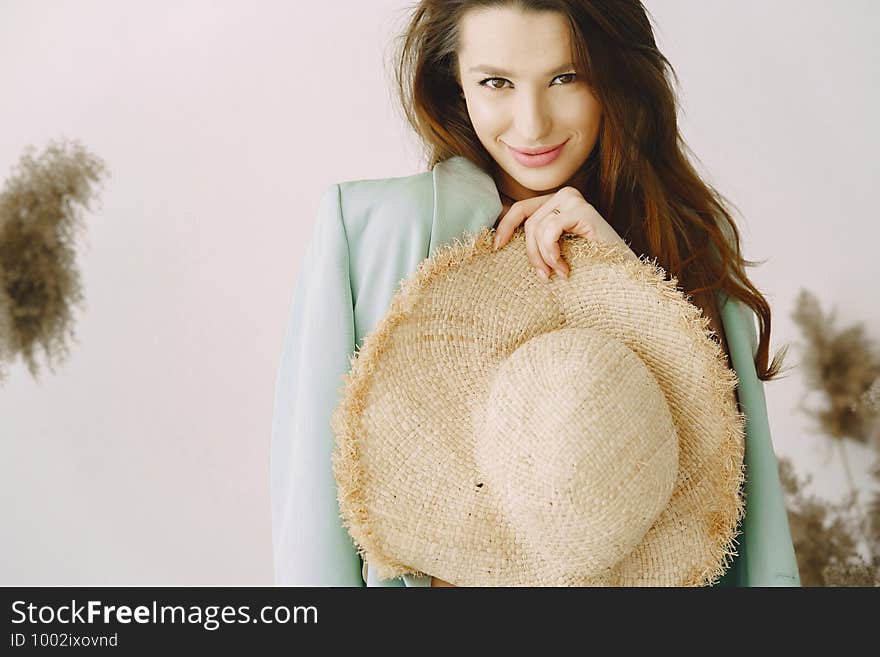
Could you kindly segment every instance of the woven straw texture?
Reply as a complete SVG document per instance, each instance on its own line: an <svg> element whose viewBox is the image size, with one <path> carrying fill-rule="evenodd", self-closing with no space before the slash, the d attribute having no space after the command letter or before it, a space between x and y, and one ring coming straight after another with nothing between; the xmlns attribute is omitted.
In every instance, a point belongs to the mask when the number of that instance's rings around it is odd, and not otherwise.
<svg viewBox="0 0 880 657"><path fill-rule="evenodd" d="M492 251L493 230L486 228L438 249L397 291L386 314L352 357L331 422L337 440L332 458L342 520L361 555L383 580L407 574L433 575L458 586L700 586L716 583L735 554L737 526L744 513L744 416L737 411L736 378L702 314L656 264L635 258L628 249L566 234L559 244L570 269L569 279L540 280L528 262L521 228L501 251Z"/></svg>

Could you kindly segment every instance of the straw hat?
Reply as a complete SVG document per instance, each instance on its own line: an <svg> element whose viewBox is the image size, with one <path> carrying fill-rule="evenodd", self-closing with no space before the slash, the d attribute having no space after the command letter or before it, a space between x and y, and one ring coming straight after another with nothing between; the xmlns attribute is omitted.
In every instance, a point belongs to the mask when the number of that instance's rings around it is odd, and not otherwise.
<svg viewBox="0 0 880 657"><path fill-rule="evenodd" d="M499 252L492 249L493 230L485 228L442 247L399 287L386 314L352 357L331 422L337 440L332 457L342 521L363 557L381 580L408 574L432 575L458 586L695 586L713 584L729 566L744 508L744 418L734 397L737 380L702 313L656 263L639 260L627 248L565 234L559 246L570 269L569 279L539 280L527 260L522 228Z"/></svg>

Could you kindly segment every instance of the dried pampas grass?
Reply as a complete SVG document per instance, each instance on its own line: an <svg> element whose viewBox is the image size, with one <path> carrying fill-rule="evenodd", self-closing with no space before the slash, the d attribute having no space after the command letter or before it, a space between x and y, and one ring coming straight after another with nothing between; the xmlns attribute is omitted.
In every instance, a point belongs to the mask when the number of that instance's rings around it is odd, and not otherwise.
<svg viewBox="0 0 880 657"><path fill-rule="evenodd" d="M39 370L35 356L38 348L42 347L50 369L54 373L53 360L61 360L68 355L67 339L75 337L72 327L73 307L83 302L80 277L75 264L75 239L82 226L79 210L88 207L95 193L94 186L106 172L103 162L75 141L71 143L51 143L39 157L34 157L34 147L27 147L19 162L16 173L6 181L0 196L0 383L6 378L1 366L20 353L33 377L38 378Z"/></svg>
<svg viewBox="0 0 880 657"><path fill-rule="evenodd" d="M807 384L812 391L819 391L824 398L824 405L817 409L802 407L805 412L817 420L820 431L833 438L847 437L864 444L877 436L877 412L876 403L878 382L880 378L880 354L874 341L867 335L863 324L859 323L843 329L834 327L836 310L824 314L817 298L807 290L800 290L792 317L800 328L806 341L801 365Z"/></svg>
<svg viewBox="0 0 880 657"><path fill-rule="evenodd" d="M845 446L850 439L872 448L880 456L880 351L861 323L842 329L835 328L835 311L823 313L816 295L801 289L792 317L802 331L805 340L801 365L808 388L798 408L817 421L817 431L838 447L850 492L843 503L837 505L823 502L802 492L803 482L798 480L789 461L780 458L780 476L786 496L790 525L803 586L880 586L880 495L876 491L865 509L861 509ZM819 394L821 401L818 407L807 407L804 402L809 393ZM863 541L869 552L869 562L862 558L856 548ZM880 457L870 473L880 482Z"/></svg>
<svg viewBox="0 0 880 657"><path fill-rule="evenodd" d="M790 460L780 456L778 460L780 479L784 493L790 530L797 559L802 586L808 587L851 586L880 586L880 572L875 564L868 564L857 551L858 524L859 520L854 514L852 505L847 502L835 505L806 494L802 488L811 481L809 476L799 479Z"/></svg>

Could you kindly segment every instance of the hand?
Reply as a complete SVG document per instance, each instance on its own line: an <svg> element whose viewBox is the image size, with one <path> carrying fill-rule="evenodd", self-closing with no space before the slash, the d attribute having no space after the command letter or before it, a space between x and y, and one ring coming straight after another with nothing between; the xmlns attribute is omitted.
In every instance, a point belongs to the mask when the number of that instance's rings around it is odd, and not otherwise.
<svg viewBox="0 0 880 657"><path fill-rule="evenodd" d="M587 202L576 188L567 186L554 193L530 198L514 203L497 225L494 249L499 249L508 242L516 228L524 222L525 240L529 262L545 280L549 280L553 270L567 280L569 268L561 256L559 241L563 233L567 232L605 243L620 244L636 258L638 257L618 234L604 219L591 204ZM554 212L555 207L560 211Z"/></svg>

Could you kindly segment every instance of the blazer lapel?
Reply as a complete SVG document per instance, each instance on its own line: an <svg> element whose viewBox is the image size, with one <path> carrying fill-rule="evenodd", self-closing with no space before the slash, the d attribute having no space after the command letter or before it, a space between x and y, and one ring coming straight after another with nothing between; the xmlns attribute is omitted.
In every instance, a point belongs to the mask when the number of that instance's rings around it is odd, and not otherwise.
<svg viewBox="0 0 880 657"><path fill-rule="evenodd" d="M433 215L429 248L429 256L434 254L437 248L453 241L465 232L477 233L484 227L493 227L498 219L503 208L495 183L491 176L463 156L454 156L438 163L433 170L434 200Z"/></svg>

